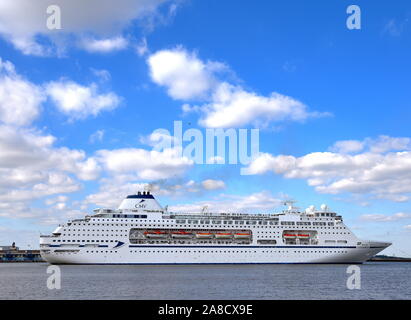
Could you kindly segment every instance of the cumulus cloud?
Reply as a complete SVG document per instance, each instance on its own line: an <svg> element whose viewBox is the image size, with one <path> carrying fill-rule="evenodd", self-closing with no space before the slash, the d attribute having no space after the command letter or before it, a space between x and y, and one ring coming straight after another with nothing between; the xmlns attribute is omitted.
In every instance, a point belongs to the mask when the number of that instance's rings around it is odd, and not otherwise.
<svg viewBox="0 0 411 320"><path fill-rule="evenodd" d="M220 128L239 127L247 125L251 123L257 126L266 126L269 122L286 121L284 120L297 121L302 121L313 116L319 116L321 114L309 113L306 106L298 100L276 93L272 93L269 97L259 95L253 92L247 91L240 87L231 85L224 82L218 86L212 96L211 103L202 106L205 116L199 122L202 126L212 128Z"/></svg>
<svg viewBox="0 0 411 320"><path fill-rule="evenodd" d="M135 47L135 49L137 53L139 56L143 56L147 54L149 51L148 45L147 43L147 39L144 37Z"/></svg>
<svg viewBox="0 0 411 320"><path fill-rule="evenodd" d="M174 144L175 146L178 142L178 138L177 140L174 136L171 136L169 132L165 130L162 129L158 129L153 132L147 136L141 136L140 138L140 142L147 145L154 147L161 145L165 145L170 146Z"/></svg>
<svg viewBox="0 0 411 320"><path fill-rule="evenodd" d="M114 184L112 179L103 179L99 191L95 193L88 195L84 201L85 204L91 204L103 207L109 207L113 208L118 206L125 196L130 194L134 194L138 191L145 190L150 190L157 198L161 198L162 196L171 197L183 197L187 196L187 193L196 194L207 191L224 188L225 187L224 182L216 180L206 180L199 182L193 180L185 181L179 181L179 179L164 179L148 183L138 182L139 183L127 182L116 183L120 181L116 179Z"/></svg>
<svg viewBox="0 0 411 320"><path fill-rule="evenodd" d="M219 212L242 213L264 213L273 212L274 208L282 205L283 201L275 197L266 191L243 196L235 195L221 194L213 200L196 202L191 204L171 205L169 211L180 212L201 212L205 207L208 212Z"/></svg>
<svg viewBox="0 0 411 320"><path fill-rule="evenodd" d="M8 61L3 61L0 57L0 121L4 123L19 126L23 126L31 124L39 115L41 110L41 105L45 98L44 94L40 88L16 73L14 65Z"/></svg>
<svg viewBox="0 0 411 320"><path fill-rule="evenodd" d="M209 179L202 181L202 185L205 189L210 190L224 189L225 188L225 184L224 181L218 180Z"/></svg>
<svg viewBox="0 0 411 320"><path fill-rule="evenodd" d="M117 198L123 198L125 193L141 190L147 183L135 184L130 181L142 180L173 179L182 175L193 166L192 161L182 156L180 150L170 149L159 152L132 148L126 149L100 150L90 157L83 150L75 150L64 147L55 147L56 138L50 135L46 135L34 129L19 128L1 125L0 130L0 196L0 216L27 218L37 217L46 223L56 221L52 217L53 210L43 211L31 207L34 200L45 199L45 204L52 209L73 211L68 202L67 194L79 191L83 186L83 182L100 179L102 188L99 192L88 197L86 203L102 204L104 199L112 204ZM175 195L181 192L200 192L211 187L217 188L222 183L215 180L199 183L190 181L182 185L176 184L163 188L163 183L153 183L151 189L159 190L159 194L170 194Z"/></svg>
<svg viewBox="0 0 411 320"><path fill-rule="evenodd" d="M66 199L65 194L76 192L82 188L82 182L96 179L100 173L100 166L95 160L88 158L83 151L55 146L56 138L50 135L46 135L34 129L26 128L21 128L0 124L0 216L25 218L40 217L44 218L53 213L46 210L38 210L33 207L34 201L52 196L56 196L60 200ZM64 201L59 201L61 208Z"/></svg>
<svg viewBox="0 0 411 320"><path fill-rule="evenodd" d="M88 86L84 86L69 80L62 80L55 82L51 82L46 85L46 91L61 112L67 115L72 119L84 119L90 116L96 116L103 111L112 110L116 108L120 104L121 98L112 92L106 93L100 93L98 90L98 86L94 83Z"/></svg>
<svg viewBox="0 0 411 320"><path fill-rule="evenodd" d="M105 131L103 130L97 130L97 131L92 134L91 134L89 139L90 143L101 142L103 140L105 133Z"/></svg>
<svg viewBox="0 0 411 320"><path fill-rule="evenodd" d="M45 135L32 129L18 129L8 126L0 126L0 148L2 151L0 154L0 166L1 170L14 170L12 176L16 178L16 181L23 181L26 179L34 179L34 177L44 177L41 173L44 170L52 170L68 172L76 175L83 180L92 180L97 177L100 170L97 163L94 159L87 158L84 151L71 149L64 147L56 148L54 145L56 138L50 135Z"/></svg>
<svg viewBox="0 0 411 320"><path fill-rule="evenodd" d="M407 137L392 137L384 135L381 135L375 139L371 138L367 138L361 141L357 140L353 140L337 141L330 149L330 151L341 153L357 153L363 150L373 153L383 153L391 151L411 150L411 139Z"/></svg>
<svg viewBox="0 0 411 320"><path fill-rule="evenodd" d="M193 166L193 161L185 157L181 157L181 152L178 148L172 149L165 149L161 152L157 151L149 151L144 149L132 148L126 148L128 149L105 150L98 150L96 157L108 172L115 174L131 174L135 179L154 180L174 177L182 174L189 168Z"/></svg>
<svg viewBox="0 0 411 320"><path fill-rule="evenodd" d="M134 194L138 191L145 190L144 188L148 185L147 184L141 183L122 183L120 184L107 182L102 184L99 191L95 193L89 194L84 201L85 204L91 204L96 205L99 207L113 208L117 208L126 195Z"/></svg>
<svg viewBox="0 0 411 320"><path fill-rule="evenodd" d="M147 60L152 81L157 84L166 88L168 93L173 99L187 101L202 101L200 105L185 103L182 108L184 113L193 112L199 112L203 115L198 124L206 127L215 128L221 128L245 126L251 124L255 126L264 126L271 122L282 121L303 121L311 117L327 116L329 113L310 112L307 106L293 98L274 92L266 97L245 89L239 85L235 85L221 79L222 74L233 73L224 63L212 61L205 62L198 57L196 53L189 52L182 47L178 48L158 51L150 55Z"/></svg>
<svg viewBox="0 0 411 320"><path fill-rule="evenodd" d="M364 221L377 222L391 222L405 219L409 219L411 218L411 214L405 213L399 212L401 213L396 213L392 215L374 214L367 214L360 216L360 219Z"/></svg>
<svg viewBox="0 0 411 320"><path fill-rule="evenodd" d="M350 153L357 152L361 151L364 147L364 143L360 141L352 140L347 140L343 141L339 141L334 144L329 150L341 153Z"/></svg>
<svg viewBox="0 0 411 320"><path fill-rule="evenodd" d="M181 48L169 50L162 50L150 55L147 61L149 66L151 79L157 84L166 87L169 95L174 99L187 100L198 98L204 98L211 89L215 83L214 73L224 67L222 64L218 64L211 62L206 63L200 60L195 53L190 53Z"/></svg>
<svg viewBox="0 0 411 320"><path fill-rule="evenodd" d="M82 48L89 52L106 53L114 51L117 51L125 49L128 45L128 41L124 38L119 36L119 37L112 38L106 39L83 39L80 44Z"/></svg>
<svg viewBox="0 0 411 320"><path fill-rule="evenodd" d="M165 3L174 4L172 0L117 0L113 6L113 0L90 0L86 1L80 0L33 0L0 0L0 35L11 43L25 54L42 55L50 54L51 50L49 45L44 45L44 41L39 41L39 37L47 38L54 44L61 44L62 37L65 42L69 41L71 35L82 38L86 35L92 36L99 41L106 41L121 36L122 32L130 26L133 21L148 18L156 15L160 6ZM49 30L46 23L47 15L47 8L51 5L56 5L61 8L62 20L62 30ZM119 47L107 45L106 49L119 49Z"/></svg>
<svg viewBox="0 0 411 320"><path fill-rule="evenodd" d="M81 85L73 81L62 79L58 81L53 81L44 85L37 85L24 78L17 73L13 64L8 61L3 61L0 57L0 123L16 126L28 126L32 124L34 120L38 118L41 112L43 102L50 97L55 104L58 110L67 115L72 119L83 119L89 116L96 116L101 112L115 109L121 103L121 98L113 92L101 93L97 84L91 83L89 86Z"/></svg>
<svg viewBox="0 0 411 320"><path fill-rule="evenodd" d="M101 69L97 69L91 68L92 73L97 77L98 77L100 81L105 82L110 80L111 79L111 75L109 71L107 70Z"/></svg>
<svg viewBox="0 0 411 320"><path fill-rule="evenodd" d="M308 184L321 193L334 194L346 193L361 194L370 194L376 197L400 202L407 201L411 192L411 152L407 150L409 146L407 138L393 138L384 136L376 139L369 139L367 148L363 153L351 154L332 152L319 152L311 153L301 157L296 157L289 155L273 155L266 153L261 153L244 171L248 174L263 174L269 172L282 175L286 178L293 179L306 179ZM397 150L401 148L407 148L401 152Z"/></svg>

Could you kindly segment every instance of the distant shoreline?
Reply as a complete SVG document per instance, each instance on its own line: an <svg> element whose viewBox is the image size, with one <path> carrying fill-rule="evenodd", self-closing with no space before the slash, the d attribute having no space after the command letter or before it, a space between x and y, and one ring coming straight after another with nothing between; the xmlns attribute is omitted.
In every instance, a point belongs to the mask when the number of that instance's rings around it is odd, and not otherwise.
<svg viewBox="0 0 411 320"><path fill-rule="evenodd" d="M384 256L377 256L372 258L368 260L366 261L368 262L411 262L411 258L396 257Z"/></svg>

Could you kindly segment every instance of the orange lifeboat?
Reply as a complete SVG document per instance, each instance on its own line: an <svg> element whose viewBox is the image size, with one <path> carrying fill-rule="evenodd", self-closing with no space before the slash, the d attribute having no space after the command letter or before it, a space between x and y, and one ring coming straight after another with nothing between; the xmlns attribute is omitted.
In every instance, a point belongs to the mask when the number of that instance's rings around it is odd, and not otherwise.
<svg viewBox="0 0 411 320"><path fill-rule="evenodd" d="M251 234L248 232L238 232L234 233L234 238L237 239L247 239L251 237Z"/></svg>
<svg viewBox="0 0 411 320"><path fill-rule="evenodd" d="M196 234L196 238L201 239L208 239L213 238L213 233L209 232L197 232Z"/></svg>
<svg viewBox="0 0 411 320"><path fill-rule="evenodd" d="M175 238L190 238L194 235L193 234L192 232L188 232L183 230L179 231L173 231L171 234L172 237Z"/></svg>
<svg viewBox="0 0 411 320"><path fill-rule="evenodd" d="M283 237L287 239L294 239L298 236L296 234L292 233L287 233L283 234Z"/></svg>
<svg viewBox="0 0 411 320"><path fill-rule="evenodd" d="M233 234L230 232L218 232L214 234L217 239L225 239L232 238Z"/></svg>
<svg viewBox="0 0 411 320"><path fill-rule="evenodd" d="M152 230L150 231L145 231L144 234L147 238L163 238L167 237L167 233L166 231L156 230Z"/></svg>

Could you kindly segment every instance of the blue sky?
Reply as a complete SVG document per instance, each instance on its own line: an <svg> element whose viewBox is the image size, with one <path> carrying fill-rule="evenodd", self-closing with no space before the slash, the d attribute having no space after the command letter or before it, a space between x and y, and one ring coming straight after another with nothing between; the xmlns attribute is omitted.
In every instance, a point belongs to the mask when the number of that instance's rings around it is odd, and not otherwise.
<svg viewBox="0 0 411 320"><path fill-rule="evenodd" d="M406 1L354 1L361 9L361 30L350 30L346 28L347 8L353 1L206 1L186 0L118 1L115 10L109 1L55 1L41 0L35 5L25 0L13 1L0 15L0 154L0 199L0 243L17 242L21 247L37 246L38 232L50 232L56 223L80 216L94 207L116 205L122 197L150 182L160 201L178 210L201 208L204 204L216 210L272 211L281 198L295 198L301 208L325 203L344 216L347 224L362 238L394 242L385 253L411 257L411 211L410 207L411 181L410 99L411 5ZM160 153L153 162L147 159L151 149L150 136L156 129L163 128L173 132L173 121L182 120L184 129L197 128L205 132L206 127L260 129L260 158L250 165L251 175L240 175L241 165L197 165L172 154ZM45 10L51 3L61 5L62 30L45 29Z"/></svg>

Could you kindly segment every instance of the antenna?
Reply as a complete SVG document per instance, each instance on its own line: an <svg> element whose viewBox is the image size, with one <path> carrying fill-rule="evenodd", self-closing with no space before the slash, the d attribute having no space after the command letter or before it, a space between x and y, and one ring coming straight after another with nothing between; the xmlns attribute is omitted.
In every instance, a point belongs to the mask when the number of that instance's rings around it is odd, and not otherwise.
<svg viewBox="0 0 411 320"><path fill-rule="evenodd" d="M291 199L287 199L289 200L285 200L283 203L284 206L288 206L288 207L287 211L290 212L297 212L299 209L300 208L293 205L298 201Z"/></svg>
<svg viewBox="0 0 411 320"><path fill-rule="evenodd" d="M292 206L298 201L291 199L287 199L289 200L284 200L283 205L286 206Z"/></svg>
<svg viewBox="0 0 411 320"><path fill-rule="evenodd" d="M208 209L208 205L204 205L206 206L203 206L202 211L201 209L202 214L205 214Z"/></svg>

